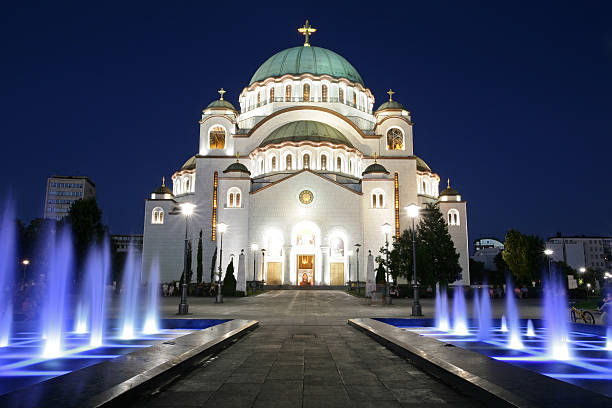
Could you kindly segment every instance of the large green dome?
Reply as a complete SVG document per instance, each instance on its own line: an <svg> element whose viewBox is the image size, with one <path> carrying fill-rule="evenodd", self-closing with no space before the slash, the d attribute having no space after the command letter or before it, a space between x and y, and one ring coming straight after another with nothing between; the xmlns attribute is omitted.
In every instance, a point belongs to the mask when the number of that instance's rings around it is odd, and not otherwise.
<svg viewBox="0 0 612 408"><path fill-rule="evenodd" d="M354 67L344 58L338 54L330 50L323 48L311 46L298 46L281 51L271 57L260 66L251 79L249 85L270 77L280 77L287 74L298 75L308 73L315 75L329 75L335 78L345 78L351 81L364 85L362 78Z"/></svg>
<svg viewBox="0 0 612 408"><path fill-rule="evenodd" d="M290 142L312 141L317 142L328 142L336 144L341 144L352 148L352 145L346 137L339 131L331 126L320 122L303 120L305 121L297 121L288 123L276 129L265 138L260 145L260 148L270 144L276 144L289 141Z"/></svg>

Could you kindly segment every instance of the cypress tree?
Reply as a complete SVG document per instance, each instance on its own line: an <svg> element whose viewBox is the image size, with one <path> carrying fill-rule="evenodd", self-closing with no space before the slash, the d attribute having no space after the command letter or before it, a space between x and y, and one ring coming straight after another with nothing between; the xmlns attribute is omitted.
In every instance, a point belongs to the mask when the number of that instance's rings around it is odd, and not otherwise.
<svg viewBox="0 0 612 408"><path fill-rule="evenodd" d="M202 253L203 249L202 236L202 229L199 234L198 246L197 251L197 284L201 284L202 283L203 273L203 264Z"/></svg>

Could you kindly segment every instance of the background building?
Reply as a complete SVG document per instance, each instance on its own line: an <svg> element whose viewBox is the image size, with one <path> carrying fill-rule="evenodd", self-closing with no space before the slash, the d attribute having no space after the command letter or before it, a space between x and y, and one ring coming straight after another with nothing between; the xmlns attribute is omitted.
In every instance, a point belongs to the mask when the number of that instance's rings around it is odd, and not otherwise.
<svg viewBox="0 0 612 408"><path fill-rule="evenodd" d="M546 247L553 250L552 259L557 262L562 261L578 271L581 267L592 268L596 268L605 271L612 271L612 237L590 236L559 236L548 239Z"/></svg>
<svg viewBox="0 0 612 408"><path fill-rule="evenodd" d="M143 243L143 234L128 234L124 235L120 234L114 234L110 236L112 246L115 252L122 253L128 252L130 250L134 250L139 253L142 253Z"/></svg>
<svg viewBox="0 0 612 408"><path fill-rule="evenodd" d="M74 201L81 199L85 199L95 197L95 184L92 180L85 176L63 176L55 175L47 179L46 197L43 218L60 220L67 215Z"/></svg>
<svg viewBox="0 0 612 408"><path fill-rule="evenodd" d="M471 259L484 263L485 268L489 270L496 270L495 262L495 258L498 254L502 252L504 248L504 244L500 241L496 239L492 238L482 238L474 241L473 246L474 253Z"/></svg>

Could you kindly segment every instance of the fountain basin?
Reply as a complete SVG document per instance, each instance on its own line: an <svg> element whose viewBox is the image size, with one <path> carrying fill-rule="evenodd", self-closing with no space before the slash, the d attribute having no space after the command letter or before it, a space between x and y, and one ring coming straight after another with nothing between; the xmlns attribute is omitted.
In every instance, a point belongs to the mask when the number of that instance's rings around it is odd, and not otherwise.
<svg viewBox="0 0 612 408"><path fill-rule="evenodd" d="M121 339L120 333L117 329L107 332L101 347L91 347L89 334L79 334L75 332L68 332L63 339L63 347L62 356L55 358L45 358L41 357L45 345L38 332L24 330L23 326L16 333L11 340L11 345L0 349L0 395L6 394L20 390L28 391L28 387L90 367L105 362L112 362L121 357L166 342L172 342L189 334L219 325L228 321L224 319L164 319L162 323L162 328L159 333L146 335L140 334L133 339L127 340Z"/></svg>
<svg viewBox="0 0 612 408"><path fill-rule="evenodd" d="M605 342L601 328L583 325L571 325L571 335L576 337L570 345L575 360L567 361L553 360L537 353L545 351L546 338L535 338L533 344L528 337L523 337L525 349L513 350L508 348L509 334L496 330L489 341L483 343L477 339L477 327L472 320L468 321L470 336L460 336L436 330L432 319L351 319L349 323L398 353L407 357L416 365L487 403L521 406L576 406L578 401L609 406L611 402L612 382L611 354L604 356L602 350ZM545 337L541 321L534 321L536 334L540 337ZM499 328L500 321L496 321L493 326ZM527 321L521 321L521 326L526 326ZM595 372L597 378L589 378Z"/></svg>

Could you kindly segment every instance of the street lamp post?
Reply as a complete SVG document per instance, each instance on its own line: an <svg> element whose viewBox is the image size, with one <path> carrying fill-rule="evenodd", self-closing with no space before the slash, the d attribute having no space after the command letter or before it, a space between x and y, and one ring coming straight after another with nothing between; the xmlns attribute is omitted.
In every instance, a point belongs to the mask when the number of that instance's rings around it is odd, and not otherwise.
<svg viewBox="0 0 612 408"><path fill-rule="evenodd" d="M548 260L548 275L550 281L552 278L552 267L551 262L552 256L554 253L554 251L552 249L548 248L544 250L544 254L547 256Z"/></svg>
<svg viewBox="0 0 612 408"><path fill-rule="evenodd" d="M253 297L254 295L256 277L256 252L258 248L258 244L253 243L251 246L253 258L253 279L251 283L251 290Z"/></svg>
<svg viewBox="0 0 612 408"><path fill-rule="evenodd" d="M390 298L389 275L389 244L388 237L392 230L392 226L386 222L382 227L382 229L385 235L385 244L386 266L387 264L386 273L386 280L385 278L386 283L385 285L387 298L385 304L391 304Z"/></svg>
<svg viewBox="0 0 612 408"><path fill-rule="evenodd" d="M180 203L181 212L185 217L185 222L184 257L183 280L181 291L181 297L178 310L178 315L184 315L188 314L189 306L187 302L187 268L188 248L189 244L188 237L188 228L190 216L192 215L195 205L191 203Z"/></svg>
<svg viewBox="0 0 612 408"><path fill-rule="evenodd" d="M412 235L411 233L412 241L413 269L413 295L412 316L422 316L422 309L419 300L419 291L417 278L416 255L416 247L415 224L415 220L419 215L420 207L415 204L411 204L406 208L408 215L412 220Z"/></svg>
<svg viewBox="0 0 612 408"><path fill-rule="evenodd" d="M356 265L357 285L357 294L359 297L360 293L360 280L359 261L359 252L361 245L357 243L357 244L354 245L355 249L356 259Z"/></svg>
<svg viewBox="0 0 612 408"><path fill-rule="evenodd" d="M28 266L30 262L28 259L24 259L23 261L22 259L23 271L23 277L22 284L25 284L26 280L26 272L27 266Z"/></svg>
<svg viewBox="0 0 612 408"><path fill-rule="evenodd" d="M220 234L220 243L219 262L218 275L217 286L216 303L223 303L222 287L222 283L221 279L222 275L222 263L223 241L223 236L227 229L228 225L224 223L218 223L217 227Z"/></svg>

